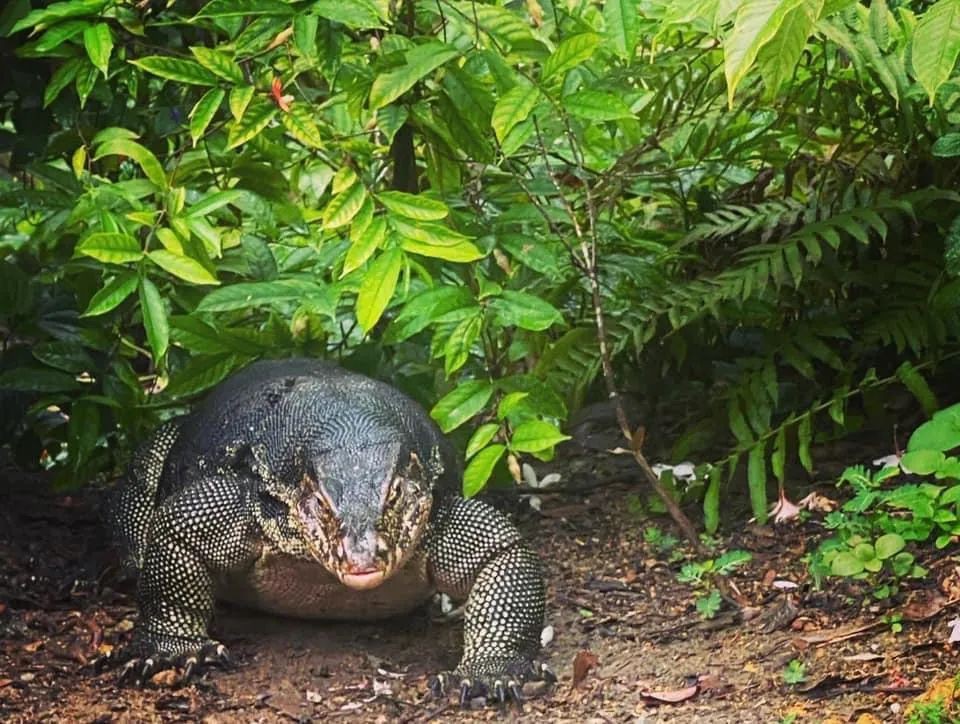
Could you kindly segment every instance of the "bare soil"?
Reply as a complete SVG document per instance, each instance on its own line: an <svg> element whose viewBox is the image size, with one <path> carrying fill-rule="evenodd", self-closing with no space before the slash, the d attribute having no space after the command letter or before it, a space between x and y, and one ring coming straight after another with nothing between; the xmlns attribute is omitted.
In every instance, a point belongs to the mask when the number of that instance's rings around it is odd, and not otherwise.
<svg viewBox="0 0 960 724"><path fill-rule="evenodd" d="M559 683L518 710L476 709L467 712L427 694L427 677L457 663L461 625L433 621L428 612L373 624L315 623L284 619L223 607L214 628L238 663L231 671L211 670L184 686L171 674L160 674L144 688L118 687L114 671L97 672L90 662L127 638L136 615L132 584L117 579L116 558L99 519L97 490L68 495L49 493L45 479L9 471L0 478L0 720L11 722L59 721L84 722L279 722L333 719L370 722L511 719L562 722L649 722L910 721L911 703L919 697L953 697L952 680L958 670L957 649L948 642L950 623L960 612L960 565L953 550L925 554L931 577L888 602L875 602L866 590L831 581L820 592L814 589L801 559L823 533L817 518L778 526L731 525L716 550L744 549L753 559L729 578L739 607L727 606L713 619L704 621L696 611L694 590L676 579L687 552L682 545L663 551L643 538L649 525L672 531L667 520L645 518L638 512L636 476L621 466L604 486L544 494L539 514L522 501L511 504L523 531L544 559L550 580L549 622L554 634L544 653L559 675ZM593 486L599 474L588 458L560 460ZM783 672L794 659L803 665L804 681L788 686ZM955 708L945 721L960 721L960 709ZM799 585L784 591L781 580Z"/></svg>

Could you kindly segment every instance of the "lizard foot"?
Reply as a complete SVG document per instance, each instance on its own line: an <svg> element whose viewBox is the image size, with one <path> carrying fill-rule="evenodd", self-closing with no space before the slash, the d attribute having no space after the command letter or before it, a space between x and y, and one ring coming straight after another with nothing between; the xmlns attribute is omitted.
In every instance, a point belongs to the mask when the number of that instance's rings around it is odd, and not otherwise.
<svg viewBox="0 0 960 724"><path fill-rule="evenodd" d="M98 670L119 665L118 684L141 687L157 673L166 670L177 670L181 672L178 683L184 684L210 664L227 669L233 662L225 646L221 643L211 639L197 640L165 635L146 634L137 637L127 646L94 663Z"/></svg>
<svg viewBox="0 0 960 724"><path fill-rule="evenodd" d="M458 690L460 706L466 708L477 698L483 699L485 703L505 704L511 702L521 705L525 699L522 689L524 682L543 681L549 684L556 682L556 676L547 665L524 657L492 656L488 657L477 657L468 662L462 662L453 672L442 672L431 678L429 685L434 697L442 697L452 690Z"/></svg>

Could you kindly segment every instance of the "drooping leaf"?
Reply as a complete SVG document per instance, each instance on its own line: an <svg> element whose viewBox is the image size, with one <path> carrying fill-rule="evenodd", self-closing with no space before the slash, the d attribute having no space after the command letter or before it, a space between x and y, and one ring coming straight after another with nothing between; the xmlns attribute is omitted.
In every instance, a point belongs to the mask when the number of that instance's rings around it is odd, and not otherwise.
<svg viewBox="0 0 960 724"><path fill-rule="evenodd" d="M135 141L122 138L114 138L99 145L93 158L95 161L107 156L115 155L128 156L140 166L148 179L162 189L168 188L168 180L162 165L153 152Z"/></svg>
<svg viewBox="0 0 960 724"><path fill-rule="evenodd" d="M217 76L195 61L167 56L147 56L129 61L129 62L149 73L165 79L187 84L206 86L215 86L218 80Z"/></svg>
<svg viewBox="0 0 960 724"><path fill-rule="evenodd" d="M478 452L469 462L464 472L463 489L464 497L471 498L482 490L491 476L496 465L502 457L506 449L505 445L497 443L488 446Z"/></svg>
<svg viewBox="0 0 960 724"><path fill-rule="evenodd" d="M246 107L241 117L233 122L229 128L227 149L235 148L249 141L256 136L268 126L278 112L278 108L265 100L259 100Z"/></svg>
<svg viewBox="0 0 960 724"><path fill-rule="evenodd" d="M358 293L356 308L357 319L363 330L369 332L379 320L393 296L403 263L403 254L400 249L394 248L386 251L375 260L366 271Z"/></svg>
<svg viewBox="0 0 960 724"><path fill-rule="evenodd" d="M639 36L640 15L637 5L637 0L607 0L603 5L604 31L605 40L620 57L629 60L634 56Z"/></svg>
<svg viewBox="0 0 960 724"><path fill-rule="evenodd" d="M205 285L207 284L216 285L220 283L212 273L198 261L187 256L174 253L166 249L161 249L148 252L148 257L155 263L169 273L179 278L192 283Z"/></svg>
<svg viewBox="0 0 960 724"><path fill-rule="evenodd" d="M378 194L376 198L389 210L396 214L418 221L435 221L445 218L449 212L448 207L442 202L422 196L398 191L385 191Z"/></svg>
<svg viewBox="0 0 960 724"><path fill-rule="evenodd" d="M323 224L326 229L336 229L349 224L360 210L367 197L367 192L364 184L357 180L357 181L333 197L323 212Z"/></svg>
<svg viewBox="0 0 960 724"><path fill-rule="evenodd" d="M110 57L113 49L113 38L109 26L105 23L98 24L86 27L83 32L84 47L91 62L105 77L107 76Z"/></svg>
<svg viewBox="0 0 960 724"><path fill-rule="evenodd" d="M774 38L781 26L787 13L795 7L805 2L805 0L751 0L740 5L731 31L724 41L724 62L728 96L728 104L732 109L735 92L740 83L752 67L761 48Z"/></svg>
<svg viewBox="0 0 960 724"><path fill-rule="evenodd" d="M293 6L282 0L212 0L202 8L195 18L222 18L260 16L291 16L295 14L296 10Z"/></svg>
<svg viewBox="0 0 960 724"><path fill-rule="evenodd" d="M542 331L555 324L563 322L563 318L559 311L547 301L529 293L506 290L490 302L489 307L494 313L500 324L506 326L514 326L533 331Z"/></svg>
<svg viewBox="0 0 960 724"><path fill-rule="evenodd" d="M211 48L200 46L193 46L189 48L199 64L218 77L233 83L240 84L246 82L243 73L235 61L225 53Z"/></svg>
<svg viewBox="0 0 960 724"><path fill-rule="evenodd" d="M209 125L223 101L226 94L224 90L219 88L213 88L205 93L192 109L189 115L189 129L192 141L194 146L205 133Z"/></svg>
<svg viewBox="0 0 960 724"><path fill-rule="evenodd" d="M954 71L960 51L960 0L938 0L923 13L914 30L912 45L912 63L915 75L920 84L927 93L932 107L939 87L950 78Z"/></svg>
<svg viewBox="0 0 960 724"><path fill-rule="evenodd" d="M369 104L372 111L385 106L398 98L428 74L458 55L460 51L446 44L434 41L419 46L407 52L405 57L406 63L401 68L379 75L371 85Z"/></svg>
<svg viewBox="0 0 960 724"><path fill-rule="evenodd" d="M158 366L162 364L169 345L169 326L166 308L159 291L154 283L149 278L142 278L140 282L139 291L141 311L148 342L152 352L154 364Z"/></svg>
<svg viewBox="0 0 960 724"><path fill-rule="evenodd" d="M139 260L143 256L143 252L137 240L128 234L120 232L97 232L87 236L78 243L76 247L77 252L93 258L101 262L117 264Z"/></svg>
<svg viewBox="0 0 960 724"><path fill-rule="evenodd" d="M494 388L490 382L483 380L470 380L459 384L450 392L438 401L429 414L433 418L444 433L448 433L466 422L483 409L493 394Z"/></svg>
<svg viewBox="0 0 960 724"><path fill-rule="evenodd" d="M375 218L354 238L344 260L344 264L341 276L345 276L364 264L377 249L381 247L387 236L387 229L386 220L380 216Z"/></svg>
<svg viewBox="0 0 960 724"><path fill-rule="evenodd" d="M749 450L747 470L748 484L752 513L760 526L766 523L768 515L768 502L766 485L767 479L765 456L766 445L762 441Z"/></svg>
<svg viewBox="0 0 960 724"><path fill-rule="evenodd" d="M118 275L95 294L91 299L86 309L81 316L96 316L110 311L118 306L124 301L137 289L138 279L135 273L127 273Z"/></svg>
<svg viewBox="0 0 960 724"><path fill-rule="evenodd" d="M527 119L540 100L540 91L533 85L523 80L501 96L494 107L491 119L491 125L498 140L502 143L514 127Z"/></svg>
<svg viewBox="0 0 960 724"><path fill-rule="evenodd" d="M544 82L554 76L560 75L591 58L602 39L600 35L590 32L573 35L563 40L543 64L542 77Z"/></svg>
<svg viewBox="0 0 960 724"><path fill-rule="evenodd" d="M569 435L563 434L554 424L540 420L530 420L519 425L513 432L510 439L510 447L517 452L537 453L553 447L563 441L570 439Z"/></svg>

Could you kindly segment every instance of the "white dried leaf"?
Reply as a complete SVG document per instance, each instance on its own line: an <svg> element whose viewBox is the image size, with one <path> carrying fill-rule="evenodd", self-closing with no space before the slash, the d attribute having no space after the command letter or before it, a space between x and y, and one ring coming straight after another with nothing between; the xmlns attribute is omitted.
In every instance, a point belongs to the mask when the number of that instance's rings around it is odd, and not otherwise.
<svg viewBox="0 0 960 724"><path fill-rule="evenodd" d="M541 646L546 647L553 641L554 637L554 628L552 625L548 625L543 628L541 635Z"/></svg>

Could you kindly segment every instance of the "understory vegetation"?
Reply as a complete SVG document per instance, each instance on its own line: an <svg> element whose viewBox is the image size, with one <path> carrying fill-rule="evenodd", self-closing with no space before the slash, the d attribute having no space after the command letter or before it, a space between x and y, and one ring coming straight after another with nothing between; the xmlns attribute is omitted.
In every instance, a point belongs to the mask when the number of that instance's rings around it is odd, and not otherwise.
<svg viewBox="0 0 960 724"><path fill-rule="evenodd" d="M854 466L840 479L854 497L825 521L834 534L810 559L812 574L868 579L879 596L891 595L902 578L924 574L913 558L916 544L949 545L958 535L960 413L953 406L960 348L960 74L960 0L739 0L528 0L521 2L454 0L152 0L9 0L1 9L0 146L5 168L0 179L0 426L21 464L52 467L63 486L111 473L149 430L244 364L262 356L316 355L391 381L421 401L466 454L465 493L521 476L521 463L551 459L570 411L606 394L603 378L642 403L642 419L629 419L634 444L667 462L695 461L695 477L673 483L678 500L702 507L705 531L716 533L725 501L747 493L754 518L765 523L778 486L799 493L815 468L810 446L872 430L896 450L919 423L903 458L878 472Z"/></svg>

